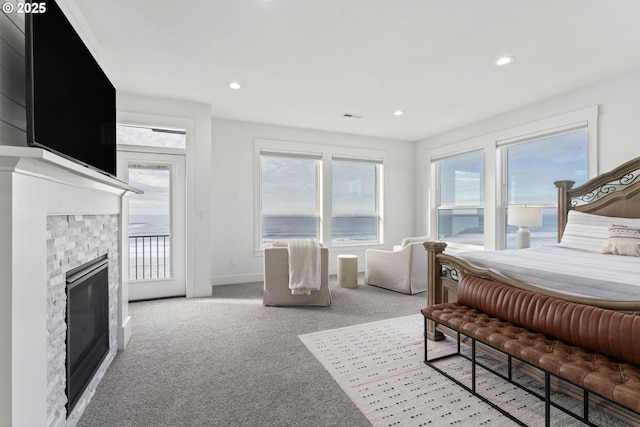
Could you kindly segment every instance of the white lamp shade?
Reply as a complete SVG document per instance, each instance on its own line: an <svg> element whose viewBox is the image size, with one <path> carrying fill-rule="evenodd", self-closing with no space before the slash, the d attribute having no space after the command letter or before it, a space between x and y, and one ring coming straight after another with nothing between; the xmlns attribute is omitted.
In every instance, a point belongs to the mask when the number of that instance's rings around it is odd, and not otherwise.
<svg viewBox="0 0 640 427"><path fill-rule="evenodd" d="M542 206L509 206L508 211L508 224L525 227L538 227L542 225Z"/></svg>

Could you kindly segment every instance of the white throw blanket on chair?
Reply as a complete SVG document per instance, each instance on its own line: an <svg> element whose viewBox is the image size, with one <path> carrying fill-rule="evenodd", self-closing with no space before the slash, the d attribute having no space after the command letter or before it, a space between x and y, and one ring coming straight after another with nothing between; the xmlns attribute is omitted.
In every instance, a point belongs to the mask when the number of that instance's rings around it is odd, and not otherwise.
<svg viewBox="0 0 640 427"><path fill-rule="evenodd" d="M314 239L307 239L305 240L291 240L288 245L289 265L289 287L293 295L303 294L310 295L312 291L316 291L320 289L321 283L321 271L320 244Z"/></svg>

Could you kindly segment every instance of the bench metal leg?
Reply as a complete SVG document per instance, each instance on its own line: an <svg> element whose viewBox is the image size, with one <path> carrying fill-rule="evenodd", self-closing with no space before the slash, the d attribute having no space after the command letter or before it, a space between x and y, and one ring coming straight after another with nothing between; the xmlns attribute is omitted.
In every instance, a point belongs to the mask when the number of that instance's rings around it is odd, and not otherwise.
<svg viewBox="0 0 640 427"><path fill-rule="evenodd" d="M428 325L427 323L428 321L426 317L424 317L424 360L426 363L428 359L427 357L427 353L428 335Z"/></svg>
<svg viewBox="0 0 640 427"><path fill-rule="evenodd" d="M476 392L476 363L475 354L476 356L475 345L476 341L475 338L466 336L472 340L472 356L471 358L461 353L461 337L462 335L458 330L457 335L457 351L453 353L429 359L427 358L428 332L428 324L425 320L425 364L437 372L466 390L471 393L485 403L497 410L505 416L513 421L520 426L526 427L526 425L522 422L493 402ZM472 388L445 372L434 364L434 362L452 357L454 356L459 356L472 362Z"/></svg>
<svg viewBox="0 0 640 427"><path fill-rule="evenodd" d="M424 339L425 343L424 350L424 361L427 365L431 366L431 362L433 362L455 356L461 355L460 352L461 345L460 343L461 339L459 331L457 334L457 350L456 352L440 356L430 359L428 357L428 342L430 341L428 332L429 324L428 322L431 321L425 316L424 329Z"/></svg>
<svg viewBox="0 0 640 427"><path fill-rule="evenodd" d="M471 389L474 394L476 393L476 339L472 337L472 374L471 372L472 380L472 385Z"/></svg>
<svg viewBox="0 0 640 427"><path fill-rule="evenodd" d="M545 395L545 426L550 427L550 408L551 404L550 387L550 374L545 371L544 389Z"/></svg>
<svg viewBox="0 0 640 427"><path fill-rule="evenodd" d="M589 391L585 389L583 391L583 419L587 421L588 423L589 419Z"/></svg>

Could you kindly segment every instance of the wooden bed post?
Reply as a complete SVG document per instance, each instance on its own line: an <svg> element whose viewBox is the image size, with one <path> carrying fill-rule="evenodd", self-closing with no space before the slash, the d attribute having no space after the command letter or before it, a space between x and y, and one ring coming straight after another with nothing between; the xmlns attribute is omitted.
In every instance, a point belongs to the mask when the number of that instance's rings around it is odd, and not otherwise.
<svg viewBox="0 0 640 427"><path fill-rule="evenodd" d="M443 302L443 291L441 277L442 268L436 256L443 252L447 246L446 242L428 241L423 244L427 252L427 276L428 281L427 298L427 306L438 304ZM445 336L440 332L436 331L436 323L428 319L427 324L427 338L434 341L443 340Z"/></svg>
<svg viewBox="0 0 640 427"><path fill-rule="evenodd" d="M554 183L558 190L558 219L557 240L558 244L561 241L567 221L568 212L571 208L568 194L568 190L572 188L576 181L568 180L563 180L561 181L555 181Z"/></svg>

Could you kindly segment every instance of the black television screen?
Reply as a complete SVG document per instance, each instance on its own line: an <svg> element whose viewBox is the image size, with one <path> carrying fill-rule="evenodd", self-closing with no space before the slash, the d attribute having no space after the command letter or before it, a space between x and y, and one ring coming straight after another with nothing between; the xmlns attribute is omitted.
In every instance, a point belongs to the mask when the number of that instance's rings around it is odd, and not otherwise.
<svg viewBox="0 0 640 427"><path fill-rule="evenodd" d="M46 12L26 14L27 114L27 137L29 145L41 147L113 176L116 174L116 90L55 1L51 0L46 3Z"/></svg>

